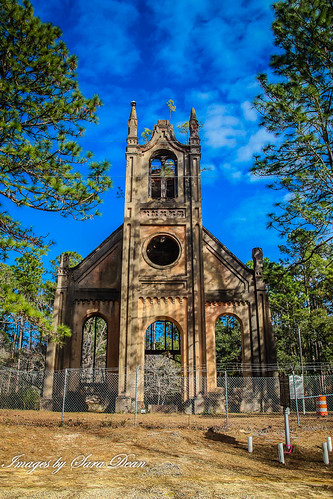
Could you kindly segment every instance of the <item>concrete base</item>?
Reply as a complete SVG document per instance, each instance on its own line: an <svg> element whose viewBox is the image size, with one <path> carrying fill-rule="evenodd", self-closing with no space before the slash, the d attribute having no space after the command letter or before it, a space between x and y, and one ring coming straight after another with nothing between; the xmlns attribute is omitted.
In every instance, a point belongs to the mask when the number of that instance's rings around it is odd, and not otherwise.
<svg viewBox="0 0 333 499"><path fill-rule="evenodd" d="M40 409L43 410L52 411L53 409L53 399L51 398L42 397L40 401Z"/></svg>
<svg viewBox="0 0 333 499"><path fill-rule="evenodd" d="M242 400L240 404L240 408L239 412L247 412L251 413L252 412L260 412L260 405L258 400L254 399L252 394L245 394L245 396Z"/></svg>
<svg viewBox="0 0 333 499"><path fill-rule="evenodd" d="M207 393L206 400L206 409L208 413L213 414L218 414L225 413L225 395L224 391L222 392L218 391L220 392L213 392Z"/></svg>
<svg viewBox="0 0 333 499"><path fill-rule="evenodd" d="M186 415L187 414L201 414L205 412L206 412L206 400L201 393L194 398L189 400L187 400L184 404L183 409Z"/></svg>
<svg viewBox="0 0 333 499"><path fill-rule="evenodd" d="M121 396L116 397L115 410L116 413L128 413L132 411L132 400L130 396L123 395L119 395Z"/></svg>
<svg viewBox="0 0 333 499"><path fill-rule="evenodd" d="M193 401L193 413L196 414L201 414L207 411L205 399L202 395L203 394L200 394L196 396Z"/></svg>
<svg viewBox="0 0 333 499"><path fill-rule="evenodd" d="M185 414L193 414L193 401L191 400L187 400L184 404L183 409Z"/></svg>

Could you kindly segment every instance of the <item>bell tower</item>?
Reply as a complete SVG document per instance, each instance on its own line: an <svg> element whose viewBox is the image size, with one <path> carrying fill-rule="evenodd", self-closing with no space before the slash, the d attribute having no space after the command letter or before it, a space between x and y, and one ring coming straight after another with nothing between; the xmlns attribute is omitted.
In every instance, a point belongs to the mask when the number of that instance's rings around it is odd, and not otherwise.
<svg viewBox="0 0 333 499"><path fill-rule="evenodd" d="M157 320L167 320L176 325L180 334L181 365L184 372L196 372L195 376L188 385L188 397L192 399L202 390L200 371L205 362L204 305L202 243L202 220L200 174L200 145L198 120L192 108L189 123L189 144L182 144L175 137L173 127L168 120L158 120L148 143L139 146L137 132L136 102L131 102L132 107L128 125L126 160L126 178L121 287L121 306L119 356L120 384L118 402L133 397L128 374L132 374L139 365L143 370L145 358L145 332L150 324Z"/></svg>

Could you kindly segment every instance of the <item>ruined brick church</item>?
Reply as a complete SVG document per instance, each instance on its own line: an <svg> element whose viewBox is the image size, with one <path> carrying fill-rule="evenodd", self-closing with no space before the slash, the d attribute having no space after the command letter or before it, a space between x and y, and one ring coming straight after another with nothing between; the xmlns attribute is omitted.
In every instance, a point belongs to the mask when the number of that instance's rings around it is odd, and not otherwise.
<svg viewBox="0 0 333 499"><path fill-rule="evenodd" d="M180 359L182 373L189 380L183 390L183 400L191 402L196 411L200 413L201 401L217 390L215 334L215 326L218 318L226 314L238 319L241 327L242 363L262 367L276 361L268 301L262 276L263 256L260 248L254 248L252 254L255 269L248 268L202 225L200 170L201 155L198 120L193 108L190 115L188 144L181 143L175 137L173 127L168 120L158 120L147 143L138 144L136 105L133 101L128 127L126 155L126 179L124 224L118 228L76 267L70 269L65 255L61 260L54 309L54 323L64 323L72 329L72 335L62 347L49 343L46 368L49 373L67 368L116 368L118 373L116 400L115 406L118 411L129 410L134 396L132 376L138 366L144 369L145 355L169 352ZM99 321L103 321L104 355L100 355L97 335ZM52 397L53 382L49 376L44 387L44 397ZM84 339L89 322L90 341L88 347ZM139 399L143 400L143 380L139 392Z"/></svg>

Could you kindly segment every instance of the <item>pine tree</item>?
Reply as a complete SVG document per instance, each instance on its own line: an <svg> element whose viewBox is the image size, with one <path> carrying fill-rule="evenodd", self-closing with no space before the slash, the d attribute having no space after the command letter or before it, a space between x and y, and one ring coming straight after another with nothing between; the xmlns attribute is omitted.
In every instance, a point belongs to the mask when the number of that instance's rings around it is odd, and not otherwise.
<svg viewBox="0 0 333 499"><path fill-rule="evenodd" d="M76 77L77 58L71 55L61 37L61 29L49 23L43 23L34 14L32 5L26 0L22 4L17 0L2 0L0 4L0 191L3 196L18 206L24 206L75 217L82 220L99 213L96 208L101 201L100 194L112 185L107 173L109 166L107 161L91 162L92 154L83 152L77 141L84 132L83 123L89 122L97 123L96 110L102 104L97 95L87 100L80 92ZM41 247L44 241L11 217L3 208L0 214L0 256L4 256L12 249L28 249L34 246Z"/></svg>
<svg viewBox="0 0 333 499"><path fill-rule="evenodd" d="M313 254L309 242L311 236L307 231L299 230L288 236L287 245L280 248L285 256L284 260L277 263L264 259L264 269L263 274L267 287L272 317L273 328L277 346L277 354L279 366L297 366L300 362L300 355L299 334L301 338L303 359L306 364L332 363L333 357L333 334L332 297L333 273L331 264L333 255L332 245L322 244L315 255ZM302 261L302 264L291 266L289 262L295 260Z"/></svg>
<svg viewBox="0 0 333 499"><path fill-rule="evenodd" d="M274 3L275 20L272 26L275 37L275 43L278 48L277 53L271 57L270 64L272 75L260 74L258 78L264 93L256 98L255 106L262 116L262 125L277 136L277 141L265 147L261 156L257 156L252 170L255 174L274 178L270 188L286 190L285 202L277 203L277 211L270 214L270 225L281 231L283 236L300 227L310 230L317 247L332 238L333 206L333 152L332 148L333 118L332 98L333 94L333 8L331 0L284 0Z"/></svg>
<svg viewBox="0 0 333 499"><path fill-rule="evenodd" d="M68 327L60 325L55 329L52 324L52 308L47 301L47 288L43 281L44 269L39 254L29 252L16 259L16 265L7 265L0 262L0 349L5 355L4 361L19 368L43 367L46 344L46 337L52 337L54 341L63 341L64 337L70 335L70 331Z"/></svg>

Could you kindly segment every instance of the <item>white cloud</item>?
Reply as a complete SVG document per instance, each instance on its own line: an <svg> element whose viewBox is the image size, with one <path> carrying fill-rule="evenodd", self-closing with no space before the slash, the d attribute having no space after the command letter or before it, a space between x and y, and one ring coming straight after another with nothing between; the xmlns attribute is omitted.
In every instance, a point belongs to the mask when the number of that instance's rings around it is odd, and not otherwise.
<svg viewBox="0 0 333 499"><path fill-rule="evenodd" d="M252 122L253 122L257 121L258 117L258 115L257 111L253 108L253 104L251 102L247 101L241 103L241 106L245 120Z"/></svg>
<svg viewBox="0 0 333 499"><path fill-rule="evenodd" d="M270 133L264 128L260 128L257 132L251 135L249 139L247 144L239 148L237 154L236 161L241 162L247 162L251 160L256 153L260 153L263 147L269 143L273 143L277 140L274 135Z"/></svg>
<svg viewBox="0 0 333 499"><path fill-rule="evenodd" d="M220 165L220 169L222 172L224 177L228 178L231 183L233 183L237 182L243 178L243 172L239 169L234 166L234 165L227 163Z"/></svg>
<svg viewBox="0 0 333 499"><path fill-rule="evenodd" d="M256 183L263 182L267 183L268 179L266 176L256 175L248 171L247 178L250 183Z"/></svg>
<svg viewBox="0 0 333 499"><path fill-rule="evenodd" d="M226 107L218 104L216 104L209 107L207 118L204 123L203 134L206 144L211 147L216 148L225 147L232 148L236 146L237 140L244 135L241 122L237 117L229 113Z"/></svg>

